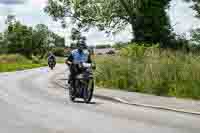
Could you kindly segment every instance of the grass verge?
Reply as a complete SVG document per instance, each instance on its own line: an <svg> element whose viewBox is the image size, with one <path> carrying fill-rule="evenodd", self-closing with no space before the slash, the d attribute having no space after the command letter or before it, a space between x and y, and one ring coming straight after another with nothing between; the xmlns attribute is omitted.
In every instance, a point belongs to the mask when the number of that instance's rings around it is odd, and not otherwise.
<svg viewBox="0 0 200 133"><path fill-rule="evenodd" d="M21 55L17 54L14 54L10 55L0 55L0 72L9 72L22 70L35 68L39 67L46 66L46 63L44 61L40 61L36 62L32 60L30 60Z"/></svg>
<svg viewBox="0 0 200 133"><path fill-rule="evenodd" d="M200 56L196 53L185 53L180 51L164 50L157 48L151 47L138 46L134 44L120 50L120 54L113 56L97 56L96 59L97 66L96 77L96 84L101 87L124 90L128 91L139 92L157 95L162 96L168 96L185 98L200 99Z"/></svg>

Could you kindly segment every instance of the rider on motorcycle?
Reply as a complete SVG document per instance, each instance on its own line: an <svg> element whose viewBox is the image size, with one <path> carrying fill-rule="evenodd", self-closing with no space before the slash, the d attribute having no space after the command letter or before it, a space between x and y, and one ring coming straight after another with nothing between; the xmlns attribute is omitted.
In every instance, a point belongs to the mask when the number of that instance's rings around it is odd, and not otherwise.
<svg viewBox="0 0 200 133"><path fill-rule="evenodd" d="M56 62L56 58L54 54L51 52L50 52L48 56L48 63L49 65L51 58L54 62L55 63Z"/></svg>
<svg viewBox="0 0 200 133"><path fill-rule="evenodd" d="M89 51L87 50L85 45L79 44L77 49L76 49L72 51L71 52L68 58L67 58L65 63L69 66L70 70L69 78L68 82L69 84L71 80L72 81L76 75L76 74L80 73L81 69L80 71L77 65L81 63L92 63L91 57Z"/></svg>

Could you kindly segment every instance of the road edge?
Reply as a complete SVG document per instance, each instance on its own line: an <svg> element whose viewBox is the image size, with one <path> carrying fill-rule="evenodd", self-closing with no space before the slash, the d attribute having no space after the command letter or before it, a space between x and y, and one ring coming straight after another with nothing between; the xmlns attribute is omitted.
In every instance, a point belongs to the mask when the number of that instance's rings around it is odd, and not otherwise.
<svg viewBox="0 0 200 133"><path fill-rule="evenodd" d="M94 93L94 97L101 99L110 101L119 103L124 104L135 106L149 108L157 109L162 110L171 111L180 113L184 113L194 115L200 115L200 112L189 111L187 110L179 109L171 108L164 106L159 106L147 104L145 104L129 102L123 99L117 97L107 96L100 94ZM53 81L53 83L65 89L67 89L67 87L60 84L56 81Z"/></svg>
<svg viewBox="0 0 200 133"><path fill-rule="evenodd" d="M95 94L94 96L100 99L105 99L107 100L116 102L125 104L135 106L149 108L157 109L162 110L171 111L180 113L184 113L194 115L200 115L200 112L189 111L180 109L171 108L162 106L158 106L147 104L135 103L126 101L123 99L116 97L112 97L101 95Z"/></svg>

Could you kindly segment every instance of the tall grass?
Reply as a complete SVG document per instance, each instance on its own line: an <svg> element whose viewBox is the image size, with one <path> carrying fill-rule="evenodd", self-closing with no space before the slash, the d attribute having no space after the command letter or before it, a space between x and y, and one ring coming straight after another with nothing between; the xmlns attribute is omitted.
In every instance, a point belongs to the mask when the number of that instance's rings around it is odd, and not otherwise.
<svg viewBox="0 0 200 133"><path fill-rule="evenodd" d="M120 54L113 56L97 56L96 61L97 62L96 81L97 85L105 87L137 92L147 93L152 94L163 96L169 96L189 98L200 99L200 56L198 56L198 53L186 53L179 51L165 50L154 47L136 46L138 45L134 44L120 50Z"/></svg>

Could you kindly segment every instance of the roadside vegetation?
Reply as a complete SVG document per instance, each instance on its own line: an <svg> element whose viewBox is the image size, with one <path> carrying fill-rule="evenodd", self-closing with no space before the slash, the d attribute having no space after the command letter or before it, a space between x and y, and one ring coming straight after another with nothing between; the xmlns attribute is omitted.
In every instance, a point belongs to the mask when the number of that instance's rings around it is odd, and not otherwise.
<svg viewBox="0 0 200 133"><path fill-rule="evenodd" d="M198 51L188 52L182 50L162 49L155 46L150 47L140 46L133 44L128 46L121 49L119 55L108 56L106 55L97 56L96 59L97 66L96 77L96 85L107 88L125 90L127 91L138 92L153 94L161 96L171 96L176 97L187 98L200 99L200 56Z"/></svg>
<svg viewBox="0 0 200 133"><path fill-rule="evenodd" d="M39 24L34 27L30 27L21 23L21 22L16 20L15 16L11 15L8 15L6 20L5 23L7 27L4 31L0 33L0 72L4 72L11 71L21 70L45 66L47 65L47 60L48 52L51 51L57 56L62 57L64 56L64 38L56 34L49 30L47 26L43 24Z"/></svg>
<svg viewBox="0 0 200 133"><path fill-rule="evenodd" d="M26 57L23 56L18 54L11 54L9 55L0 55L0 72L9 72L19 70L17 71L21 70L30 69L39 67L46 66L46 63L43 61L39 61L36 59L31 60L26 58Z"/></svg>
<svg viewBox="0 0 200 133"><path fill-rule="evenodd" d="M0 72L7 72L18 71L28 69L36 68L40 67L47 66L47 60L46 58L40 59L37 57L32 57L32 59L29 59L22 55L18 54L4 54L0 55ZM56 57L57 64L58 63L64 63L64 57Z"/></svg>

